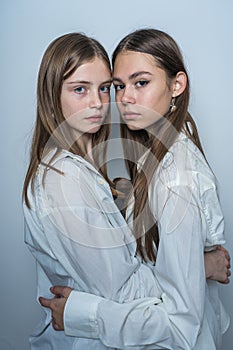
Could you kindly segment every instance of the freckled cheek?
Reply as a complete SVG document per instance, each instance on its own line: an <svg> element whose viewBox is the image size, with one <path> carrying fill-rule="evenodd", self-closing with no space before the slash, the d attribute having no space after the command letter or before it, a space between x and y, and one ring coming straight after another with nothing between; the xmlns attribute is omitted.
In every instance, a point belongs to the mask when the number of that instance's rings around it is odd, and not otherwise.
<svg viewBox="0 0 233 350"><path fill-rule="evenodd" d="M77 116L79 115L81 111L84 111L87 107L84 105L79 103L77 104L73 104L65 103L67 104L63 104L62 107L63 114L66 119L76 115Z"/></svg>

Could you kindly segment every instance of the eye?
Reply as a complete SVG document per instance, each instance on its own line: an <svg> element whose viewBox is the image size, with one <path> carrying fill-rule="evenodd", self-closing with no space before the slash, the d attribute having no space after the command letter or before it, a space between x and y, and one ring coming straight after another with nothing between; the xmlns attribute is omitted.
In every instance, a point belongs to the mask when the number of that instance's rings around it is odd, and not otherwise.
<svg viewBox="0 0 233 350"><path fill-rule="evenodd" d="M115 91L119 91L124 89L125 87L125 85L123 84L114 84Z"/></svg>
<svg viewBox="0 0 233 350"><path fill-rule="evenodd" d="M85 87L81 86L79 87L77 87L73 90L78 94L83 94L85 91Z"/></svg>
<svg viewBox="0 0 233 350"><path fill-rule="evenodd" d="M135 83L136 87L140 87L138 88L143 87L144 87L150 82L146 80L139 80L141 81L138 81Z"/></svg>
<svg viewBox="0 0 233 350"><path fill-rule="evenodd" d="M110 91L110 86L108 85L109 86L104 86L100 87L100 92L107 93L111 92Z"/></svg>

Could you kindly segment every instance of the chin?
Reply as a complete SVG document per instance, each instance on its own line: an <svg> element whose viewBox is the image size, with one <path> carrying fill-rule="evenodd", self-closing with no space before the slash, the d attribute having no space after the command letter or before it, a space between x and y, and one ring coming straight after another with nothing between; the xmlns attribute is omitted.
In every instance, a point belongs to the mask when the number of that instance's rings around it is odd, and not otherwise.
<svg viewBox="0 0 233 350"><path fill-rule="evenodd" d="M128 129L129 129L133 131L140 130L144 129L138 125L131 124L127 124Z"/></svg>
<svg viewBox="0 0 233 350"><path fill-rule="evenodd" d="M102 125L97 125L99 126L96 126L92 128L91 128L86 132L90 134L95 134L96 133L100 130L101 126Z"/></svg>

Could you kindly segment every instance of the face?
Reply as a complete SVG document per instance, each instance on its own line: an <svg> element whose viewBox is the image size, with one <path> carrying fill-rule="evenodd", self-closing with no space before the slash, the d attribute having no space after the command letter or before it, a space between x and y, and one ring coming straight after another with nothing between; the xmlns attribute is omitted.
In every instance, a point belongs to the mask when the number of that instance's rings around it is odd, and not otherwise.
<svg viewBox="0 0 233 350"><path fill-rule="evenodd" d="M83 64L68 78L63 83L61 94L61 105L63 114L69 125L77 137L85 133L96 133L100 128L104 121L108 111L110 98L111 73L104 61L96 57L97 58Z"/></svg>
<svg viewBox="0 0 233 350"><path fill-rule="evenodd" d="M155 60L152 55L131 51L125 51L118 55L115 62L113 76L113 83L115 87L116 95L116 100L121 116L131 130L147 129L152 125L167 112L168 112L173 94L173 81L168 84L168 80L165 71L157 66Z"/></svg>

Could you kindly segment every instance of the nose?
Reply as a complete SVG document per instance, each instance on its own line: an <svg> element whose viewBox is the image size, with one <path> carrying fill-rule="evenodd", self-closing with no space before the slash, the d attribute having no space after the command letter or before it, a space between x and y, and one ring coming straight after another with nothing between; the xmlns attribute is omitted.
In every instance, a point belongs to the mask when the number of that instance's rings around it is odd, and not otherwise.
<svg viewBox="0 0 233 350"><path fill-rule="evenodd" d="M121 101L123 104L134 103L136 102L135 91L133 87L131 86L125 86L125 87L122 93L121 100Z"/></svg>
<svg viewBox="0 0 233 350"><path fill-rule="evenodd" d="M102 106L102 102L101 98L99 94L99 91L94 91L90 93L90 97L89 106L91 108L95 108L100 109Z"/></svg>

